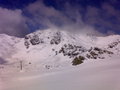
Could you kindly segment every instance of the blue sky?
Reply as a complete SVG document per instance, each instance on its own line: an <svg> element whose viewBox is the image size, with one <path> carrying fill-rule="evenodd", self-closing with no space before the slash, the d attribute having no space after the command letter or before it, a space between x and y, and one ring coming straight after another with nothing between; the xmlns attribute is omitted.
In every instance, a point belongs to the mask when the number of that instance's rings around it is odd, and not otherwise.
<svg viewBox="0 0 120 90"><path fill-rule="evenodd" d="M71 31L91 33L98 34L103 34L107 35L112 34L120 34L120 1L118 0L13 0L0 0L0 33L4 33L15 36L21 37L27 34L35 31L38 29L44 30L45 29L49 28L53 29L53 28L61 30L67 30Z"/></svg>

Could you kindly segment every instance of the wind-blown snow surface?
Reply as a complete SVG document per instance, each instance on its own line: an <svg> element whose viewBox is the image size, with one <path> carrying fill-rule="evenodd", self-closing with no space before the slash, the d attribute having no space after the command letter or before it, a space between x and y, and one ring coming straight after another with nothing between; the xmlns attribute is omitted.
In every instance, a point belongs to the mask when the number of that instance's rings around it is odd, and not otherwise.
<svg viewBox="0 0 120 90"><path fill-rule="evenodd" d="M0 59L2 63L1 65L0 63L0 90L119 90L120 88L118 85L120 84L119 75L120 77L120 59L119 61L120 55L120 36L118 35L114 35L103 37L98 37L94 36L77 34L64 31L50 30L45 30L43 31L39 31L32 33L28 35L24 38L18 38L6 35L0 35ZM72 61L73 61L75 57L79 57L80 56L86 57L82 64L75 66L72 65ZM22 63L22 71L21 68L21 61Z"/></svg>

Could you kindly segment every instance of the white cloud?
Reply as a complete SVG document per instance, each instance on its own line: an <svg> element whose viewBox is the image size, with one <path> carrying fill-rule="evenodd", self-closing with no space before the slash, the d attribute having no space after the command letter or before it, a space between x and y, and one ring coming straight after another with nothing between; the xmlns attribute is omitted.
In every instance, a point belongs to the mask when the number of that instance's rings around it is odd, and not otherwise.
<svg viewBox="0 0 120 90"><path fill-rule="evenodd" d="M119 23L120 25L120 11L114 8L114 7L107 3L103 3L102 6L102 8L98 8L91 6L87 7L87 10L85 18L86 19L85 22L90 25L95 26L96 24L96 27L100 30L98 31L102 30L100 31L106 31L106 35L108 31L112 32L111 31L115 32L119 32L120 27Z"/></svg>
<svg viewBox="0 0 120 90"><path fill-rule="evenodd" d="M0 33L5 33L9 35L20 36L22 36L26 34L27 32L28 34L28 29L26 24L25 23L25 19L22 14L22 11L17 9L18 10L12 10L4 8L1 8L0 6Z"/></svg>
<svg viewBox="0 0 120 90"><path fill-rule="evenodd" d="M50 28L58 29L63 30L68 30L74 32L78 32L78 31L83 33L84 32L88 33L91 32L96 34L97 32L99 35L99 32L97 31L92 27L87 24L87 25L82 21L82 17L80 11L84 9L81 7L76 6L72 6L68 3L69 2L65 3L64 8L65 9L61 11L56 9L55 8L51 6L46 6L42 1L38 1L36 2L31 4L25 9L33 16L32 20L31 18L28 19L30 23L34 24L32 25L38 24L36 25L42 24Z"/></svg>

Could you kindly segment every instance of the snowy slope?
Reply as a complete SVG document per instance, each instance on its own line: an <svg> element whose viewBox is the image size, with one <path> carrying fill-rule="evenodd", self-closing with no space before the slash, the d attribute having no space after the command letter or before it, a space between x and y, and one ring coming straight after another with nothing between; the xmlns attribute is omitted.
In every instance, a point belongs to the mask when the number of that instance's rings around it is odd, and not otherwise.
<svg viewBox="0 0 120 90"><path fill-rule="evenodd" d="M71 67L62 69L54 69L48 70L43 72L43 71L38 72L22 73L13 74L14 78L13 76L12 79L6 79L5 78L4 83L6 80L7 84L5 88L1 90L119 90L120 88L119 83L120 85L120 78L119 80L120 72L120 61L119 59L120 57L115 56L114 59L99 60L93 61L88 61L80 65L75 67Z"/></svg>
<svg viewBox="0 0 120 90"><path fill-rule="evenodd" d="M16 48L14 47L17 42L19 42L19 39L15 37L9 36L4 34L0 34L0 57L7 57L11 55L12 53L13 51L14 53L14 49L12 48Z"/></svg>

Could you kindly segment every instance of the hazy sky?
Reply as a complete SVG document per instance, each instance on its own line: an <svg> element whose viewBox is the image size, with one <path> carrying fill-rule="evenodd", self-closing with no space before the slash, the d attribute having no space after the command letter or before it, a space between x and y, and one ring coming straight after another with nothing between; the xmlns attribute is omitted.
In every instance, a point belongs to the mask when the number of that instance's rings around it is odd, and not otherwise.
<svg viewBox="0 0 120 90"><path fill-rule="evenodd" d="M99 34L97 35L105 34L107 35L117 33L115 34L120 34L120 0L0 0L0 33L5 33L7 34L21 37L31 32L33 32L38 29L42 29L41 30L49 28L53 29L66 30L70 31L79 32L84 33L82 32L88 33Z"/></svg>

